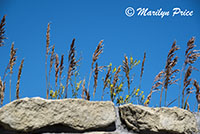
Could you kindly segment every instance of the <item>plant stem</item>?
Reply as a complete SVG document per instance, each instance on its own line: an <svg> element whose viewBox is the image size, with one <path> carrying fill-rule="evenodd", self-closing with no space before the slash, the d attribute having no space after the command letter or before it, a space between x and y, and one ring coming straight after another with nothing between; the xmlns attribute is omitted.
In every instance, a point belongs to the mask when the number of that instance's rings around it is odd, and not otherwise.
<svg viewBox="0 0 200 134"><path fill-rule="evenodd" d="M47 70L47 53L46 55L45 64L45 68L46 82L46 99L48 99L49 90L48 87L48 83Z"/></svg>
<svg viewBox="0 0 200 134"><path fill-rule="evenodd" d="M161 89L160 100L160 108L161 106L162 96L164 85L163 85Z"/></svg>
<svg viewBox="0 0 200 134"><path fill-rule="evenodd" d="M11 83L12 73L10 73L10 78L9 85L10 83L9 88L10 88L9 91L9 98L11 103Z"/></svg>
<svg viewBox="0 0 200 134"><path fill-rule="evenodd" d="M92 72L93 68L94 67L91 67L89 79L88 83L88 87L87 92L89 93L90 80L91 80L92 73L93 71Z"/></svg>

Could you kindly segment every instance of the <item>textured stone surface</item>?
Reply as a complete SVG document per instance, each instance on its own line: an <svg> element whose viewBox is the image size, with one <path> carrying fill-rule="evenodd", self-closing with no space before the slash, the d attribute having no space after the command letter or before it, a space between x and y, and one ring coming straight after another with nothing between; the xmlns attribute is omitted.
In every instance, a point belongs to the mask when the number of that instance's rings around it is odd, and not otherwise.
<svg viewBox="0 0 200 134"><path fill-rule="evenodd" d="M197 132L197 123L194 115L190 112L176 107L170 108L152 108L136 105L131 104L127 104L119 107L120 114L122 121L126 124L128 128L136 132L148 134L153 133L159 133L166 134L164 133L171 134L192 134Z"/></svg>
<svg viewBox="0 0 200 134"><path fill-rule="evenodd" d="M200 113L198 112L194 113L195 116L197 121L197 126L198 130L197 134L200 134Z"/></svg>
<svg viewBox="0 0 200 134"><path fill-rule="evenodd" d="M26 98L14 101L6 105L0 109L0 126L7 130L12 130L16 131L29 132L34 131L39 129L42 130L47 130L53 126L58 131L58 126L64 128L69 128L73 131L82 131L99 129L103 128L114 129L110 126L115 123L116 117L115 108L113 103L108 101L109 102L94 102L78 99L51 100L48 100L37 97L33 98Z"/></svg>

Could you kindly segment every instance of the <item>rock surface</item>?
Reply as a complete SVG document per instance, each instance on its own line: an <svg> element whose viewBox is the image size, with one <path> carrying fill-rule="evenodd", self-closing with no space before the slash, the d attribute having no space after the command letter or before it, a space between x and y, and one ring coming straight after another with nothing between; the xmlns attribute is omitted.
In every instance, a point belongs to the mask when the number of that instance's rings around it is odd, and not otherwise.
<svg viewBox="0 0 200 134"><path fill-rule="evenodd" d="M74 134L72 133L81 134L200 134L197 128L200 130L200 114L196 113L194 114L186 110L181 109L176 107L170 108L151 108L137 105L129 104L123 105L119 107L115 107L113 103L108 101L99 101L95 102L78 99L49 100L48 100L37 97L33 98L27 98L16 100L6 105L0 109L0 134L68 134Z"/></svg>
<svg viewBox="0 0 200 134"><path fill-rule="evenodd" d="M151 108L137 105L129 104L125 104L127 105L120 106L119 109L120 115L123 122L125 123L127 127L135 132L147 134L155 133L168 134L190 134L197 133L197 122L194 115L190 112L176 107L170 108Z"/></svg>
<svg viewBox="0 0 200 134"><path fill-rule="evenodd" d="M23 132L33 132L38 130L43 131L49 130L55 128L55 130L66 128L68 130L76 132L81 131L79 132L90 130L100 130L101 128L111 130L115 129L114 125L116 118L115 108L113 103L108 101L106 102L94 102L78 99L51 100L48 100L37 97L33 98L27 98L16 100L6 105L0 109L0 125L6 130L16 131Z"/></svg>

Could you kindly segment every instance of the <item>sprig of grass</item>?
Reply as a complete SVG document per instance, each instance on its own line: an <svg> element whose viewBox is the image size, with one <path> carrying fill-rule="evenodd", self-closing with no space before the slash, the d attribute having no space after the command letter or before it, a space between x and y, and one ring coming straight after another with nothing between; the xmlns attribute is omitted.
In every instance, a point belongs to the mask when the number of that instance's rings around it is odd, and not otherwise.
<svg viewBox="0 0 200 134"><path fill-rule="evenodd" d="M1 94L0 92L1 105L3 105L4 96L5 88L5 82L2 81L0 76L0 90Z"/></svg>
<svg viewBox="0 0 200 134"><path fill-rule="evenodd" d="M184 84L182 92L182 108L186 107L183 105L186 104L188 99L187 98L184 104L185 97L188 93L185 94L185 90L187 89L187 90L191 89L187 87L191 84L192 78L189 79L189 78L191 75L193 68L192 70L192 66L189 66L185 74L184 79Z"/></svg>
<svg viewBox="0 0 200 134"><path fill-rule="evenodd" d="M53 45L53 47L51 49L50 55L50 59L49 72L48 79L49 77L48 82L48 89L51 88L50 83L50 77L52 69L54 63L55 57L55 45ZM48 93L48 92L47 91L47 93ZM48 98L48 95L47 96Z"/></svg>
<svg viewBox="0 0 200 134"><path fill-rule="evenodd" d="M142 63L140 76L139 89L141 89L142 76L143 76L144 69L144 65L146 58L146 52L144 52L144 55Z"/></svg>
<svg viewBox="0 0 200 134"><path fill-rule="evenodd" d="M103 44L102 46L103 40L101 40L98 45L94 52L92 57L92 61L90 73L89 77L88 86L87 92L89 93L89 89L91 77L93 72L93 66L95 62L96 62L99 57L99 55L103 53Z"/></svg>
<svg viewBox="0 0 200 134"><path fill-rule="evenodd" d="M60 69L59 66L59 57L57 53L55 57L55 62L54 66L55 70L55 87L57 87L58 75Z"/></svg>
<svg viewBox="0 0 200 134"><path fill-rule="evenodd" d="M130 94L130 79L129 75L130 71L129 65L128 58L127 56L124 56L123 64L122 68L123 66L123 71L124 71L127 79L128 87L128 94Z"/></svg>
<svg viewBox="0 0 200 134"><path fill-rule="evenodd" d="M55 58L55 46L54 44L51 50L50 57L50 62L49 73L49 77L50 79L50 74L52 70L52 68Z"/></svg>
<svg viewBox="0 0 200 134"><path fill-rule="evenodd" d="M75 39L73 39L71 45L70 44L70 49L68 57L68 60L69 64L67 76L66 85L65 98L67 98L68 94L67 95L68 90L69 80L70 80L72 75L73 75L73 73L76 68L77 64L80 60L77 61L75 58L75 49L74 42L75 44Z"/></svg>
<svg viewBox="0 0 200 134"><path fill-rule="evenodd" d="M104 82L104 87L103 88L101 100L103 100L105 89L108 85L110 81L109 77L111 76L111 71L112 63L110 63L109 67L108 65L108 70L106 74L105 78L103 82Z"/></svg>
<svg viewBox="0 0 200 134"><path fill-rule="evenodd" d="M87 89L85 87L85 78L82 83L82 96L81 94L82 99L90 100L90 95L88 91L87 93ZM86 94L86 98L85 95L84 94Z"/></svg>
<svg viewBox="0 0 200 134"><path fill-rule="evenodd" d="M164 75L164 71L161 71L157 74L159 75L156 75L155 79L154 77L153 85L149 94L148 95L144 104L146 106L148 106L150 102L153 92L161 90L158 88L158 87L164 84L163 83L161 80L163 79Z"/></svg>
<svg viewBox="0 0 200 134"><path fill-rule="evenodd" d="M98 63L96 62L94 73L94 87L93 85L94 89L93 94L93 98L95 98L95 95L97 86L98 74L99 70L98 67Z"/></svg>
<svg viewBox="0 0 200 134"><path fill-rule="evenodd" d="M24 58L21 62L18 73L18 77L16 87L16 98L19 99L19 87L21 75L24 61Z"/></svg>
<svg viewBox="0 0 200 134"><path fill-rule="evenodd" d="M16 58L16 53L17 49L14 49L14 43L12 43L10 54L9 66L10 74L10 83L9 81L10 85L9 88L10 86L10 91L9 89L10 92L9 94L10 100L11 103L11 84L13 71L13 67L15 63L17 56Z"/></svg>
<svg viewBox="0 0 200 134"><path fill-rule="evenodd" d="M45 62L45 69L46 83L46 99L48 99L49 91L48 82L47 69L47 61L49 52L50 38L50 23L48 23L46 35L46 49Z"/></svg>
<svg viewBox="0 0 200 134"><path fill-rule="evenodd" d="M184 108L185 108L186 104L188 103L187 101L189 99L186 99L186 101L185 100L185 96L188 95L188 97L187 98L189 97L189 94L187 94L192 92L188 92L185 95L185 90L191 91L192 87L188 88L188 87L191 83L192 79L191 78L189 79L190 75L191 77L192 70L197 70L196 68L192 66L193 62L194 64L200 56L199 50L193 49L197 46L195 45L194 44L195 38L193 37L188 41L187 46L187 48L185 52L185 60L183 65L182 72L184 72L185 72L184 78L183 82L182 97L182 103L181 107ZM182 74L181 72L180 78L181 80ZM186 72L185 71L186 67L187 68ZM189 66L188 69L187 66L188 66ZM181 86L178 87L181 88ZM185 102L184 104L184 100Z"/></svg>
<svg viewBox="0 0 200 134"><path fill-rule="evenodd" d="M160 99L160 106L161 108L162 94L165 87L165 107L166 105L167 94L168 86L174 84L179 80L175 79L176 77L176 73L180 72L179 71L179 69L177 69L173 70L173 68L177 63L178 57L177 55L174 59L173 57L175 56L175 52L180 49L179 48L177 45L176 45L176 41L174 41L170 50L167 57L167 60L164 71L165 73L163 83L161 90Z"/></svg>
<svg viewBox="0 0 200 134"><path fill-rule="evenodd" d="M59 73L59 83L61 86L62 73L63 73L64 65L64 55L61 56L61 61L59 67L60 72Z"/></svg>
<svg viewBox="0 0 200 134"><path fill-rule="evenodd" d="M121 70L121 65L120 65L114 75L113 81L111 85L110 94L111 100L113 103L114 100L114 95L115 97L114 92L114 91L116 87L116 83L118 82L119 78L119 74Z"/></svg>
<svg viewBox="0 0 200 134"><path fill-rule="evenodd" d="M198 103L198 111L199 113L200 105L200 87L197 81L195 80L194 79L193 85L195 86L196 90L196 99Z"/></svg>
<svg viewBox="0 0 200 134"><path fill-rule="evenodd" d="M5 25L6 23L5 22L6 18L5 20L6 15L4 15L1 21L0 26L0 47L4 46L4 39L6 39L5 34Z"/></svg>

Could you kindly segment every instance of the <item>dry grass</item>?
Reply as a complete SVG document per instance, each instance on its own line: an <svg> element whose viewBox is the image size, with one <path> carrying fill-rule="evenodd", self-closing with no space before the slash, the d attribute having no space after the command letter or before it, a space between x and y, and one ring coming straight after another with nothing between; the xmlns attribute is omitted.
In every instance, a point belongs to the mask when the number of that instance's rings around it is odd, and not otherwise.
<svg viewBox="0 0 200 134"><path fill-rule="evenodd" d="M121 70L121 65L120 65L114 75L113 82L112 83L111 92L110 90L111 94L111 100L113 103L114 99L114 95L113 95L115 87L116 87L116 84L119 79L119 74Z"/></svg>
<svg viewBox="0 0 200 134"><path fill-rule="evenodd" d="M0 77L0 90L1 94L0 92L1 97L0 95L1 103L2 106L3 104L4 97L5 87L5 82L2 81Z"/></svg>
<svg viewBox="0 0 200 134"><path fill-rule="evenodd" d="M102 95L101 100L103 100L105 89L108 85L108 80L111 75L111 65L110 67L109 65L108 70L106 74L106 76L104 80L104 85Z"/></svg>
<svg viewBox="0 0 200 134"><path fill-rule="evenodd" d="M193 37L188 41L187 46L187 48L185 52L185 55L186 59L185 57L184 67L188 64L193 64L198 58L199 56L200 58L200 55L199 50L193 50L194 47L196 47L196 45L194 45L195 38Z"/></svg>
<svg viewBox="0 0 200 134"><path fill-rule="evenodd" d="M184 108L184 106L187 102L187 98L184 104L185 97L188 93L188 91L186 95L185 93L186 88L187 90L192 88L188 88L188 87L191 83L192 79L190 78L189 80L189 78L191 75L193 68L192 70L192 66L189 66L185 74L184 79L184 84L182 92L182 108Z"/></svg>
<svg viewBox="0 0 200 134"><path fill-rule="evenodd" d="M11 80L13 72L13 67L15 63L17 56L16 58L16 53L17 49L14 49L14 43L12 43L10 54L9 66L10 74L10 83L9 81L10 85L9 88L10 86L10 91L9 89L10 93L9 95L10 97L10 103L11 101Z"/></svg>
<svg viewBox="0 0 200 134"><path fill-rule="evenodd" d="M124 56L125 59L123 61L123 67L122 65L123 70L125 73L127 79L128 87L128 94L130 94L130 75L129 77L130 70L128 61L128 57L126 56Z"/></svg>
<svg viewBox="0 0 200 134"><path fill-rule="evenodd" d="M96 89L97 87L98 73L99 69L98 68L98 63L96 62L94 73L94 87L93 85L94 89L93 94L93 98L95 98Z"/></svg>
<svg viewBox="0 0 200 134"><path fill-rule="evenodd" d="M164 71L165 73L164 78L163 85L161 89L160 100L160 106L161 108L162 94L165 87L165 107L166 105L167 94L168 86L174 84L179 80L175 79L176 77L176 73L180 72L179 71L179 69L177 69L173 70L174 66L176 65L178 60L178 56L177 55L174 59L175 53L176 51L180 49L176 44L175 40L170 50L167 57L167 60Z"/></svg>
<svg viewBox="0 0 200 134"><path fill-rule="evenodd" d="M60 70L59 75L59 80L60 82L59 83L61 84L61 80L64 67L64 55L61 56L61 61L59 67Z"/></svg>
<svg viewBox="0 0 200 134"><path fill-rule="evenodd" d="M82 96L81 94L82 99L90 100L90 98L89 91L88 93L85 87L85 80L84 78L82 85ZM86 98L85 96L86 93Z"/></svg>
<svg viewBox="0 0 200 134"><path fill-rule="evenodd" d="M144 55L141 68L140 79L139 89L141 89L141 83L144 70L144 65L146 58L146 52L144 52Z"/></svg>
<svg viewBox="0 0 200 134"><path fill-rule="evenodd" d="M5 20L6 15L4 15L1 21L0 26L0 47L4 46L4 39L6 39L5 34L5 23L6 25Z"/></svg>
<svg viewBox="0 0 200 134"><path fill-rule="evenodd" d="M59 70L59 57L57 53L55 57L55 62L54 66L55 70L55 86L57 87L58 76Z"/></svg>
<svg viewBox="0 0 200 134"><path fill-rule="evenodd" d="M191 84L192 80L192 78L188 78L191 76L192 70L197 70L196 68L191 65L194 63L195 63L200 55L199 50L195 50L196 45L194 45L195 38L193 37L188 41L187 46L187 48L185 52L185 60L183 65L182 72L184 72L185 72L183 82L182 97L182 108L186 109L184 108L189 105L187 101L191 92L192 89L193 88L188 86ZM185 70L188 65L189 65L189 66L186 71L186 73ZM185 90L187 90L187 91L185 95ZM187 97L185 101L185 99L186 95ZM195 84L197 84L196 82Z"/></svg>
<svg viewBox="0 0 200 134"><path fill-rule="evenodd" d="M200 87L197 81L195 80L194 79L193 85L195 86L196 90L196 99L198 103L198 111L199 113L200 105Z"/></svg>
<svg viewBox="0 0 200 134"><path fill-rule="evenodd" d="M21 62L18 73L18 77L16 87L16 98L19 99L19 87L21 75L24 61L24 58Z"/></svg>
<svg viewBox="0 0 200 134"><path fill-rule="evenodd" d="M74 38L71 44L69 53L68 60L69 64L67 77L66 84L66 90L65 97L66 99L68 95L67 94L68 90L69 80L70 80L72 75L73 75L73 71L74 71L77 65L77 64L80 60L77 61L75 58L75 49L74 42L75 44L75 40Z"/></svg>
<svg viewBox="0 0 200 134"><path fill-rule="evenodd" d="M55 58L55 45L53 45L50 55L50 62L49 73L49 77L50 79L50 75L52 68Z"/></svg>
<svg viewBox="0 0 200 134"><path fill-rule="evenodd" d="M163 79L164 75L164 71L161 71L157 74L159 75L156 75L155 79L154 77L153 85L149 94L148 95L144 104L146 106L148 106L150 102L153 92L161 90L158 88L158 87L164 84L163 83L161 80Z"/></svg>
<svg viewBox="0 0 200 134"><path fill-rule="evenodd" d="M86 90L85 85L85 77L82 83L82 96L81 94L82 99L85 99L85 95L84 95Z"/></svg>
<svg viewBox="0 0 200 134"><path fill-rule="evenodd" d="M50 38L50 23L48 23L46 35L46 49L45 62L45 69L46 83L46 91L47 89L46 94L46 99L48 99L49 91L48 82L47 69L47 60L49 52Z"/></svg>
<svg viewBox="0 0 200 134"><path fill-rule="evenodd" d="M100 54L103 53L103 44L102 46L103 40L101 40L98 45L94 53L93 54L92 59L92 63L91 67L93 70L93 66L96 61L99 57Z"/></svg>
<svg viewBox="0 0 200 134"><path fill-rule="evenodd" d="M163 91L165 88L165 106L167 106L166 104L167 94L168 86L172 85L173 84L177 84L175 83L179 80L177 79L176 78L176 74L180 71L177 69L173 69L177 63L178 59L178 56L174 57L175 56L175 52L180 49L177 46L175 41L174 41L171 47L171 48L168 53L166 64L164 70L159 72L157 76L156 76L154 80L153 85L149 94L144 104L145 104L147 107L150 102L151 96L152 98L152 93L156 91L161 91L160 96L160 106L161 108L162 96ZM146 54L144 54L143 62L145 60ZM142 68L141 70L143 70Z"/></svg>
<svg viewBox="0 0 200 134"><path fill-rule="evenodd" d="M16 53L17 49L14 49L14 43L12 43L10 54L9 66L10 74L14 73L13 72L13 67L15 63L17 56L16 58Z"/></svg>
<svg viewBox="0 0 200 134"><path fill-rule="evenodd" d="M92 61L91 68L89 77L88 86L87 92L89 93L89 89L91 77L93 72L93 66L95 62L96 62L99 57L100 54L103 53L103 44L102 46L103 40L101 40L98 45L97 48L96 47L94 54L93 52Z"/></svg>

